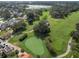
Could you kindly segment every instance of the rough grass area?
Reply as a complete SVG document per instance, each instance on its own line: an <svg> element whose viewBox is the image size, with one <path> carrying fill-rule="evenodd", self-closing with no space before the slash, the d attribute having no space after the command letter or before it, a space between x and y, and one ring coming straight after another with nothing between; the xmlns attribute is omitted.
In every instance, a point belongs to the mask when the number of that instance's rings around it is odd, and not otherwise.
<svg viewBox="0 0 79 59"><path fill-rule="evenodd" d="M70 40L70 35L71 31L75 30L75 24L79 22L79 11L77 12L75 12L68 16L67 18L63 19L55 19L50 17L47 11L47 13L44 13L45 16L45 14L48 15L48 20L50 24L51 33L50 34L51 38L53 42L52 45L57 54L59 55L65 52L68 44L69 38Z"/></svg>

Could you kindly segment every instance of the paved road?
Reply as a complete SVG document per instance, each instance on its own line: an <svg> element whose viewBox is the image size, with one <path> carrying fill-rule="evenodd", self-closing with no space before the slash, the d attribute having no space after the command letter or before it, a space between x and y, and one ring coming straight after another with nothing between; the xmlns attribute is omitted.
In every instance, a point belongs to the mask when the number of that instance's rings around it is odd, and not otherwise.
<svg viewBox="0 0 79 59"><path fill-rule="evenodd" d="M67 55L71 50L71 45L70 45L72 41L72 38L70 38L68 44L66 52L62 54L57 56L57 58L61 58Z"/></svg>

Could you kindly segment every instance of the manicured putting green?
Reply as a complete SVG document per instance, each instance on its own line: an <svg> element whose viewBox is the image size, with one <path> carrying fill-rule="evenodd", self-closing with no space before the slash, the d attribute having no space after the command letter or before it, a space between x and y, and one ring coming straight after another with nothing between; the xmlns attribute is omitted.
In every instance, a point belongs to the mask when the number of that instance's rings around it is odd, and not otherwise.
<svg viewBox="0 0 79 59"><path fill-rule="evenodd" d="M43 43L41 39L35 37L31 37L31 38L26 40L25 43L26 48L28 48L33 54L38 55L43 55L44 54L44 50Z"/></svg>

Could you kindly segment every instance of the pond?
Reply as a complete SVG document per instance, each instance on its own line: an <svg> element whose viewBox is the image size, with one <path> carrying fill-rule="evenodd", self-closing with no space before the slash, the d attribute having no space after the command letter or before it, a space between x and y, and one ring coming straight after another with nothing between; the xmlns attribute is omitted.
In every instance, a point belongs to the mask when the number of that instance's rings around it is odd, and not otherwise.
<svg viewBox="0 0 79 59"><path fill-rule="evenodd" d="M46 8L44 9L50 8L53 6L43 5L26 5L29 7L25 9L39 9Z"/></svg>

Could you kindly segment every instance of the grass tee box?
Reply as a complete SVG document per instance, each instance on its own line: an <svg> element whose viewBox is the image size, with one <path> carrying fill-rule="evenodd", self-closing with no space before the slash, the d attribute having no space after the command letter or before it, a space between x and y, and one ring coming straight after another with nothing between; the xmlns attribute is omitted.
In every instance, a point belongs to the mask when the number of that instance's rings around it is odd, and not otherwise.
<svg viewBox="0 0 79 59"><path fill-rule="evenodd" d="M30 38L26 40L25 39L25 44L26 48L28 48L33 54L38 55L43 55L45 51L44 52L44 48L42 40L36 37L32 37Z"/></svg>

